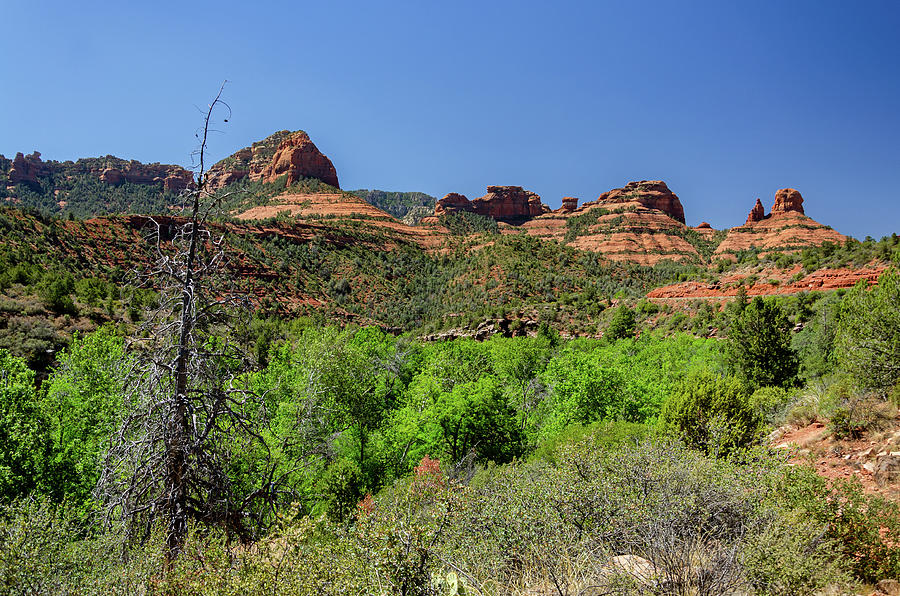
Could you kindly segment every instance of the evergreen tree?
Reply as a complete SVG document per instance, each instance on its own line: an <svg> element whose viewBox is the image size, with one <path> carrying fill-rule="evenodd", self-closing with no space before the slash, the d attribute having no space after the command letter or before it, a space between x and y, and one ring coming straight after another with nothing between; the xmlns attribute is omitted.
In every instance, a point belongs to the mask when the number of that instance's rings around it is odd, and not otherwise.
<svg viewBox="0 0 900 596"><path fill-rule="evenodd" d="M791 346L791 325L783 311L775 300L767 300L757 297L741 311L732 324L728 338L727 355L729 363L748 381L756 387L769 386L790 386L796 382L800 362L795 351Z"/></svg>

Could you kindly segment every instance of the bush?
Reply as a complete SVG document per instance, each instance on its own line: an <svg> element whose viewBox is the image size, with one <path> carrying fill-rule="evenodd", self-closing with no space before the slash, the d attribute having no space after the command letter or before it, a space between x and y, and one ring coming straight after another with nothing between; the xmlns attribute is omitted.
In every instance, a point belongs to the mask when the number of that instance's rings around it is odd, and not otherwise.
<svg viewBox="0 0 900 596"><path fill-rule="evenodd" d="M794 393L781 387L762 387L754 392L749 399L749 406L754 409L763 421L771 425L776 424L783 419L786 413L786 409L793 399Z"/></svg>
<svg viewBox="0 0 900 596"><path fill-rule="evenodd" d="M363 495L365 489L363 475L358 465L350 459L340 458L327 467L324 477L321 481L321 490L325 513L334 521L342 521L347 519L356 509L358 503Z"/></svg>
<svg viewBox="0 0 900 596"><path fill-rule="evenodd" d="M738 448L748 446L759 439L762 428L762 417L750 406L750 389L741 379L734 377L719 377L708 371L703 371L687 377L673 393L663 406L660 419L661 429L682 439L690 446L703 450L715 457L727 454Z"/></svg>
<svg viewBox="0 0 900 596"><path fill-rule="evenodd" d="M67 274L60 276L49 272L42 281L40 292L41 297L45 305L50 311L61 314L76 314L77 312L73 301L71 295L75 290L74 280L71 276Z"/></svg>

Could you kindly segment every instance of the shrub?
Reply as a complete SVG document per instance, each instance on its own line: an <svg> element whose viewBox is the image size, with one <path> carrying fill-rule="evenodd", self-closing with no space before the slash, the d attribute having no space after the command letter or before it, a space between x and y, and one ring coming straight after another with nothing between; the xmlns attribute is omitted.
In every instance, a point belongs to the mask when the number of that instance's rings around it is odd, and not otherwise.
<svg viewBox="0 0 900 596"><path fill-rule="evenodd" d="M620 339L634 336L636 325L634 310L625 304L621 304L616 309L604 335L605 338L612 340Z"/></svg>
<svg viewBox="0 0 900 596"><path fill-rule="evenodd" d="M749 404L767 424L775 424L779 421L784 418L785 412L793 397L794 393L781 387L762 387L754 392L749 399Z"/></svg>
<svg viewBox="0 0 900 596"><path fill-rule="evenodd" d="M684 379L663 406L660 420L662 430L679 437L691 446L705 451L713 456L725 455L737 448L747 446L759 439L763 421L751 405L749 388L741 379L734 377L720 377L708 371L701 371Z"/></svg>

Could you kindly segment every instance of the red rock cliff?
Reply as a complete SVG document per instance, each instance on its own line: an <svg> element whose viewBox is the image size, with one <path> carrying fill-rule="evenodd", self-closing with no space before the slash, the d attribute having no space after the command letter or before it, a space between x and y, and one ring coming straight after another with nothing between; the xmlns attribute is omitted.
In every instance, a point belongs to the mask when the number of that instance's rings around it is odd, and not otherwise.
<svg viewBox="0 0 900 596"><path fill-rule="evenodd" d="M42 161L40 152L36 151L34 153L26 156L20 152L16 154L8 174L10 184L16 184L20 183L35 187L39 185L38 177L49 174L49 167Z"/></svg>
<svg viewBox="0 0 900 596"><path fill-rule="evenodd" d="M272 161L262 173L263 182L274 182L280 175L288 174L287 185L293 184L302 178L316 178L334 187L339 188L339 184L335 168L330 160L321 153L305 132L300 131L293 134L282 142L277 149Z"/></svg>
<svg viewBox="0 0 900 596"><path fill-rule="evenodd" d="M775 197L775 201L772 210L772 214L789 212L794 211L804 215L803 203L803 199L799 191L789 188L777 190Z"/></svg>
<svg viewBox="0 0 900 596"><path fill-rule="evenodd" d="M438 201L435 208L435 216L455 213L461 211L466 211L489 217L501 221L520 221L541 215L549 210L541 201L540 196L519 186L488 186L486 195L470 201L464 196L457 193L450 193Z"/></svg>

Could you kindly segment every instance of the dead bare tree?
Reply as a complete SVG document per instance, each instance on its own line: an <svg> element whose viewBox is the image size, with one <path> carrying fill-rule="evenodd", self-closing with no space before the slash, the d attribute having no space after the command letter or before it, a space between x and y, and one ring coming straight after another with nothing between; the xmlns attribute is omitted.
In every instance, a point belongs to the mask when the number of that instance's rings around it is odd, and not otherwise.
<svg viewBox="0 0 900 596"><path fill-rule="evenodd" d="M246 298L227 283L225 233L208 222L226 197L206 184L206 153L212 118L221 109L231 112L222 99L224 84L206 110L202 132L198 134L199 169L196 184L185 192L185 219L163 224L157 219L151 220L150 233L155 252L155 265L139 275L142 282L160 291L159 304L130 345L138 357L126 398L126 415L108 453L96 496L105 503L108 519L122 522L130 538L145 540L157 526L163 526L168 560L176 558L184 546L190 521L218 525L242 539L249 539L271 519L275 503L286 496L289 473L274 456L265 438L269 418L264 397L249 391L240 378L249 365L244 352L227 333L250 311Z"/></svg>

